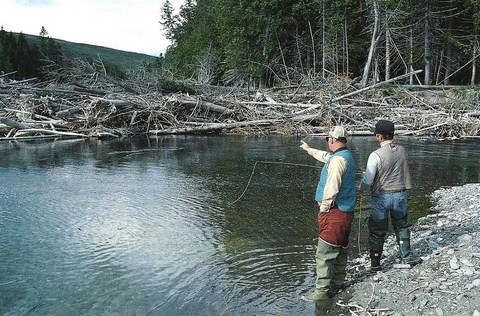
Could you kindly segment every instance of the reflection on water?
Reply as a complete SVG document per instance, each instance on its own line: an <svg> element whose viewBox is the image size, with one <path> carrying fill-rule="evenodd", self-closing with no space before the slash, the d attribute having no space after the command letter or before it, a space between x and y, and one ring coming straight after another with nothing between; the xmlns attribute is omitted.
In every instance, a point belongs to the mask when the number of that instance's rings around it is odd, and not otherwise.
<svg viewBox="0 0 480 316"><path fill-rule="evenodd" d="M161 137L148 139L96 141L60 141L37 143L0 143L0 175L3 184L0 188L0 315L40 314L45 315L85 314L158 315L314 315L316 307L298 299L313 288L316 221L314 193L321 166L299 148L299 139L288 138L201 137ZM414 219L429 213L429 193L440 187L480 181L478 153L478 143L438 142L427 140L397 139L408 148L415 189L410 192L410 206ZM357 159L359 179L369 154L377 145L372 138L354 138L349 145ZM365 249L356 249L357 238L365 239L366 232L363 222L368 213L369 199L366 195L356 206L363 211L351 239L352 256ZM308 141L315 147L325 146L323 141L313 138Z"/></svg>

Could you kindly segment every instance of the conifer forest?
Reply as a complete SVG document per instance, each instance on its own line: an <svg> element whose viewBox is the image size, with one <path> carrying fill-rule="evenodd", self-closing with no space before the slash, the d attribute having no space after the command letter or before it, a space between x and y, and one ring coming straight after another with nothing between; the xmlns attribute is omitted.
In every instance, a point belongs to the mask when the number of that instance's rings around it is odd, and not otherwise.
<svg viewBox="0 0 480 316"><path fill-rule="evenodd" d="M198 80L211 83L249 83L254 86L300 83L310 77L319 75L324 78L334 75L355 79L365 86L369 81L378 82L422 68L422 75L408 77L405 81L410 84L438 85L460 84L464 85L475 84L479 79L476 73L476 63L479 53L480 0L305 0L301 1L283 0L187 0L178 14L174 14L170 1L165 0L162 9L162 25L166 35L172 42L165 56L167 61L177 66L177 71L186 76L191 76Z"/></svg>

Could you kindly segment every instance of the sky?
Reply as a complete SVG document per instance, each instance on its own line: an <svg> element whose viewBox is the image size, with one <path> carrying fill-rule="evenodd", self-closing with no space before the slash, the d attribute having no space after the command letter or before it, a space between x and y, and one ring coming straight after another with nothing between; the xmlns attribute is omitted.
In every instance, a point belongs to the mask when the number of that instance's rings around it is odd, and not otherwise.
<svg viewBox="0 0 480 316"><path fill-rule="evenodd" d="M165 51L170 43L164 36L160 23L161 15L161 10L164 0L0 0L0 24L5 31L35 35L39 35L42 25L46 29L49 37L73 42L89 44L107 47L132 52L142 53L154 56L158 56ZM184 0L169 0L177 13Z"/></svg>

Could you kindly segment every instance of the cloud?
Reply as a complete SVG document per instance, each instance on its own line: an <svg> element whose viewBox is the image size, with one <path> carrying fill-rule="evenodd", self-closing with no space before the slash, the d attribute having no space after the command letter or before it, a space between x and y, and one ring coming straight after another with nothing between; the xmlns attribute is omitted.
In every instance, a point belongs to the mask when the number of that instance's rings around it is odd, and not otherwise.
<svg viewBox="0 0 480 316"><path fill-rule="evenodd" d="M50 5L54 3L55 3L55 1L47 0L17 0L19 1L14 1L21 5L28 6L41 6Z"/></svg>

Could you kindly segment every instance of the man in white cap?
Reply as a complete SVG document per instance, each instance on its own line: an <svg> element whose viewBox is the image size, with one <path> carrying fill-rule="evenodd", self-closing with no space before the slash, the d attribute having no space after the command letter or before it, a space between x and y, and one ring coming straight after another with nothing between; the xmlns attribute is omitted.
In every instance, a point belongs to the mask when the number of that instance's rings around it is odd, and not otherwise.
<svg viewBox="0 0 480 316"><path fill-rule="evenodd" d="M318 243L315 257L316 261L316 279L315 290L308 295L302 296L302 299L309 301L319 301L335 295L342 287L345 280L347 260L347 247L353 219L356 198L355 175L355 162L352 154L347 147L347 132L343 127L337 126L330 130L326 139L330 152L311 148L307 143L302 141L301 147L317 160L325 163L321 172L315 198L319 205L318 220Z"/></svg>

